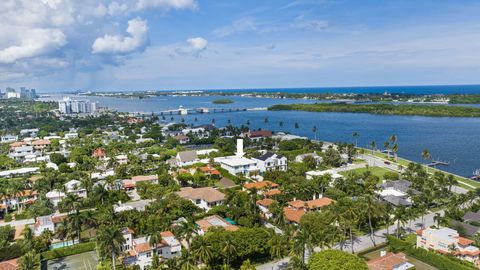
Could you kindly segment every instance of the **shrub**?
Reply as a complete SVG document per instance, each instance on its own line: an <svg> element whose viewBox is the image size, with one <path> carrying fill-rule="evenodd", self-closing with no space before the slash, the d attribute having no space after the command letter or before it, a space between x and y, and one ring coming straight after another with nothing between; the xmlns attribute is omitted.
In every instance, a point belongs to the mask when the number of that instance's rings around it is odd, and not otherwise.
<svg viewBox="0 0 480 270"><path fill-rule="evenodd" d="M50 260L60 258L77 254L83 253L94 250L96 246L96 242L88 242L86 243L82 243L71 246L65 247L60 248L44 252L41 254L43 260Z"/></svg>
<svg viewBox="0 0 480 270"><path fill-rule="evenodd" d="M317 253L313 253L309 260L308 265L308 270L348 270L352 269L361 270L368 270L368 267L365 261L361 258L357 256L343 251L335 250L325 250Z"/></svg>

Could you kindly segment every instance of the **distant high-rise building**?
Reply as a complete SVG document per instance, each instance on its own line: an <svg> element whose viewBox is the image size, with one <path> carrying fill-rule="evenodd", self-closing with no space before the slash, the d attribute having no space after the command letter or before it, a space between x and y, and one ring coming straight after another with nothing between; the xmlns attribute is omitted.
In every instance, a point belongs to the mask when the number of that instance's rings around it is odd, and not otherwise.
<svg viewBox="0 0 480 270"><path fill-rule="evenodd" d="M60 113L65 114L91 114L96 112L97 107L95 102L91 102L90 100L73 100L69 98L65 98L62 100L58 101L58 106Z"/></svg>
<svg viewBox="0 0 480 270"><path fill-rule="evenodd" d="M8 87L6 89L6 97L7 99L16 98L29 99L33 99L37 98L36 91L35 89L28 89L24 87L22 87L21 86L20 91L15 90L14 88Z"/></svg>

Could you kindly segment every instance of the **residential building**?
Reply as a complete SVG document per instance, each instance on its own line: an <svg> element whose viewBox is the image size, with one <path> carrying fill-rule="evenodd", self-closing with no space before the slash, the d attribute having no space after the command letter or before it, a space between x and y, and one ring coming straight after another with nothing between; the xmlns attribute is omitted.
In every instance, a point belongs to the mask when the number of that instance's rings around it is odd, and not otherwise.
<svg viewBox="0 0 480 270"><path fill-rule="evenodd" d="M384 251L381 251L380 257L369 260L367 263L369 270L405 270L414 268L415 266L408 261L405 254L401 252L397 253L388 252Z"/></svg>
<svg viewBox="0 0 480 270"><path fill-rule="evenodd" d="M181 188L177 195L185 199L192 201L196 206L208 211L213 207L217 205L220 205L224 203L226 198L225 194L211 187L191 188L193 187L185 187Z"/></svg>
<svg viewBox="0 0 480 270"><path fill-rule="evenodd" d="M38 171L39 171L39 167L23 167L25 168L14 169L12 170L0 171L0 178L7 178L19 176L23 176L35 173Z"/></svg>
<svg viewBox="0 0 480 270"><path fill-rule="evenodd" d="M195 163L200 161L198 158L196 151L181 151L183 152L178 152L176 156L175 161L176 166L180 166L179 167L192 165Z"/></svg>
<svg viewBox="0 0 480 270"><path fill-rule="evenodd" d="M61 192L57 190L53 190L47 193L46 194L46 198L50 200L53 205L53 206L57 207L60 202L66 197L65 193Z"/></svg>
<svg viewBox="0 0 480 270"><path fill-rule="evenodd" d="M33 128L31 129L24 129L20 130L20 135L23 137L29 136L30 137L36 137L39 131L39 129L37 128Z"/></svg>
<svg viewBox="0 0 480 270"><path fill-rule="evenodd" d="M442 228L438 229L434 228L428 228L426 229L417 231L417 247L436 251L443 254L450 254L460 259L473 263L478 266L480 264L479 259L480 249L472 245L474 241L460 236L457 231L450 228Z"/></svg>
<svg viewBox="0 0 480 270"><path fill-rule="evenodd" d="M97 104L88 100L73 100L69 98L65 98L62 100L58 101L58 108L61 114L92 114L96 112L97 108Z"/></svg>
<svg viewBox="0 0 480 270"><path fill-rule="evenodd" d="M244 184L244 189L251 190L256 190L256 192L258 195L262 195L266 192L268 192L274 190L278 190L279 185L270 181L260 181L258 182L252 182Z"/></svg>
<svg viewBox="0 0 480 270"><path fill-rule="evenodd" d="M38 196L38 195L37 191L33 190L23 190L23 191L17 194L8 197L4 196L3 195L0 199L0 208L13 208L17 209L22 207L26 205L29 205L34 203Z"/></svg>
<svg viewBox="0 0 480 270"><path fill-rule="evenodd" d="M306 179L309 180L313 179L315 177L321 177L325 175L330 175L332 180L336 180L342 178L343 176L335 171L333 170L325 170L321 171L310 171L306 172Z"/></svg>
<svg viewBox="0 0 480 270"><path fill-rule="evenodd" d="M85 188L83 188L81 182L77 180L71 180L64 184L65 190L67 194L74 194L79 197L84 198L88 197L87 196L87 192Z"/></svg>
<svg viewBox="0 0 480 270"><path fill-rule="evenodd" d="M244 157L243 146L243 139L237 139L237 151L235 155L231 156L215 158L214 161L220 163L221 167L227 170L230 174L235 175L239 174L244 175L255 174L259 172L256 161L248 158Z"/></svg>
<svg viewBox="0 0 480 270"><path fill-rule="evenodd" d="M179 134L175 136L173 136L173 139L177 140L180 144L188 144L190 142L190 138L187 136L183 134Z"/></svg>
<svg viewBox="0 0 480 270"><path fill-rule="evenodd" d="M40 140L35 140L31 142L31 146L33 147L34 151L44 151L46 147L47 147L52 143L49 140L45 139L38 139Z"/></svg>
<svg viewBox="0 0 480 270"><path fill-rule="evenodd" d="M117 163L120 164L126 164L128 163L128 159L127 155L117 155L115 158Z"/></svg>
<svg viewBox="0 0 480 270"><path fill-rule="evenodd" d="M308 156L311 157L312 157L316 160L317 164L321 163L323 159L323 158L316 153L315 152L313 153L309 153L297 155L295 158L295 162L303 162L304 158Z"/></svg>
<svg viewBox="0 0 480 270"><path fill-rule="evenodd" d="M263 199L256 202L256 204L259 208L266 219L269 219L273 217L273 214L271 213L269 208L272 203L276 201L275 200L267 198Z"/></svg>
<svg viewBox="0 0 480 270"><path fill-rule="evenodd" d="M37 217L36 221L34 225L34 235L36 236L40 236L44 231L48 230L52 232L53 233L55 233L55 228L53 220L51 215L45 215L47 216L43 216Z"/></svg>
<svg viewBox="0 0 480 270"><path fill-rule="evenodd" d="M266 130L258 130L256 131L251 131L246 134L246 136L250 139L256 141L265 138L272 137L273 134L272 131Z"/></svg>
<svg viewBox="0 0 480 270"><path fill-rule="evenodd" d="M92 156L92 157L101 159L105 159L106 158L106 154L104 149L102 148L97 148L93 151Z"/></svg>
<svg viewBox="0 0 480 270"><path fill-rule="evenodd" d="M133 231L127 229L122 231L125 232L124 239L132 239L123 246L131 248L126 251L127 254L124 260L124 264L128 266L135 265L139 266L141 270L146 269L152 264L153 253L156 253L159 257L159 259L170 259L181 255L181 245L172 232L169 231L161 232L161 240L157 244L156 251L154 246L151 246L147 237L143 237L133 238Z"/></svg>
<svg viewBox="0 0 480 270"><path fill-rule="evenodd" d="M197 231L199 235L203 235L207 232L209 228L214 227L221 227L229 231L235 231L239 229L239 228L230 222L224 219L217 215L212 215L214 216L209 216L195 222L198 227L198 231Z"/></svg>
<svg viewBox="0 0 480 270"><path fill-rule="evenodd" d="M377 192L377 193L381 199L395 206L411 206L412 202L408 194L409 190L415 194L419 194L419 192L410 188L412 182L405 180L397 180L395 181L387 181L376 186L380 189Z"/></svg>
<svg viewBox="0 0 480 270"><path fill-rule="evenodd" d="M3 143L12 143L18 140L18 136L12 135L5 135L0 137L0 142Z"/></svg>
<svg viewBox="0 0 480 270"><path fill-rule="evenodd" d="M284 156L270 152L266 152L266 153L258 157L254 158L251 159L255 161L256 161L256 165L261 173L265 173L267 171L272 171L276 170L281 171L286 171L287 169L287 158Z"/></svg>
<svg viewBox="0 0 480 270"><path fill-rule="evenodd" d="M295 200L288 202L288 206L284 208L284 212L285 218L288 222L296 224L300 222L301 217L308 211L314 211L319 210L323 207L327 206L333 203L332 199L325 197L321 197L317 199L315 195L312 200L306 201L293 199Z"/></svg>
<svg viewBox="0 0 480 270"><path fill-rule="evenodd" d="M26 145L22 145L22 146L15 147L11 147L8 155L9 157L18 161L23 161L28 156L34 155L34 150L33 146Z"/></svg>

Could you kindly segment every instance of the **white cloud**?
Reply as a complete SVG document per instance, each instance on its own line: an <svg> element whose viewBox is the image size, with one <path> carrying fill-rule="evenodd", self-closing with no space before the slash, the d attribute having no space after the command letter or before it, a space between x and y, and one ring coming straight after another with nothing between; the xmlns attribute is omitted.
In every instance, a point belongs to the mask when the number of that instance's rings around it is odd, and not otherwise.
<svg viewBox="0 0 480 270"><path fill-rule="evenodd" d="M207 40L201 37L194 37L196 38L191 38L187 40L187 41L194 50L198 51L205 50L207 46L208 42Z"/></svg>
<svg viewBox="0 0 480 270"><path fill-rule="evenodd" d="M249 30L256 30L257 28L256 24L253 18L247 17L233 21L230 25L224 26L213 31L213 34L219 37L224 37L232 34L237 32L241 32Z"/></svg>
<svg viewBox="0 0 480 270"><path fill-rule="evenodd" d="M92 46L92 51L94 54L103 53L113 54L120 53L129 53L137 50L141 48L146 44L147 38L147 34L148 30L147 21L143 20L136 18L128 21L128 27L126 31L131 36L110 35L106 35L102 37L97 38L94 42Z"/></svg>
<svg viewBox="0 0 480 270"><path fill-rule="evenodd" d="M57 29L44 29L40 28L32 29L27 29L23 27L16 28L17 34L19 30L23 35L17 35L15 43L0 50L0 63L6 64L13 63L19 60L38 56L46 54L65 45L67 42L66 37L63 32ZM4 28L1 25L0 28Z"/></svg>
<svg viewBox="0 0 480 270"><path fill-rule="evenodd" d="M196 0L138 0L136 4L136 8L139 10L150 8L160 8L171 9L169 8L178 9L196 9L198 6Z"/></svg>
<svg viewBox="0 0 480 270"><path fill-rule="evenodd" d="M124 13L128 8L126 4L125 3L121 4L115 1L114 1L110 3L108 7L108 14L112 16L120 15Z"/></svg>

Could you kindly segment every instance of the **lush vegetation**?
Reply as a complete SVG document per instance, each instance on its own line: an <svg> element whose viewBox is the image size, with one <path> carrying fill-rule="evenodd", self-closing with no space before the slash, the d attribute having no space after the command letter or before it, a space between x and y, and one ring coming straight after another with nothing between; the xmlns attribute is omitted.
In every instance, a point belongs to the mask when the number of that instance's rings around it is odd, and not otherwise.
<svg viewBox="0 0 480 270"><path fill-rule="evenodd" d="M212 103L217 104L230 104L234 103L234 101L230 99L215 99L217 100L213 100Z"/></svg>
<svg viewBox="0 0 480 270"><path fill-rule="evenodd" d="M356 104L334 103L318 103L314 104L303 104L275 105L268 108L270 110L291 110L317 112L340 112L363 113L390 115L416 115L438 117L480 117L480 108L460 106L432 105L413 105L401 104L397 105L391 104Z"/></svg>
<svg viewBox="0 0 480 270"><path fill-rule="evenodd" d="M450 100L449 103L452 104L480 104L480 95L476 94L473 94L469 95L449 95Z"/></svg>
<svg viewBox="0 0 480 270"><path fill-rule="evenodd" d="M308 264L308 270L348 270L352 269L361 270L367 270L368 268L366 262L361 258L355 255L350 254L342 251L336 250L327 250L316 253L313 253L310 258Z"/></svg>

